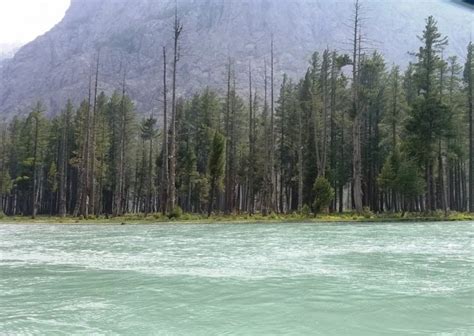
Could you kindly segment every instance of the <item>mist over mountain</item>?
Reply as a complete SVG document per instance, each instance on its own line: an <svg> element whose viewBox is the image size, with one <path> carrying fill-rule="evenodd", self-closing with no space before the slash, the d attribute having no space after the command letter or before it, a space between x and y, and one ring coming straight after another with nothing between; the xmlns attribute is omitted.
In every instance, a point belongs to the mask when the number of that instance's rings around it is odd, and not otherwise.
<svg viewBox="0 0 474 336"><path fill-rule="evenodd" d="M24 46L0 67L0 115L8 117L17 113L27 113L35 101L40 100L46 105L49 114L58 113L69 97L76 104L87 95L91 67L100 48L100 68L99 89L109 93L119 88L124 69L126 73L127 91L135 102L138 113L145 113L160 108L159 98L161 93L162 47L166 46L171 53L174 0L72 0L71 5L62 21L47 33ZM301 74L306 70L311 54L326 47L350 52L352 0L179 0L179 11L184 27L178 75L179 94L189 94L206 86L221 90L225 84L225 68L230 56L236 61L237 83L243 91L246 86L246 70L250 61L255 69L256 85L262 87L263 68L264 59L269 57L270 39L274 35L277 77L286 72L291 78ZM432 15L438 20L440 32L449 37L449 45L444 54L463 56L473 30L473 11L471 6L458 1L442 0L417 1L367 0L362 2L365 21L363 31L368 40L368 52L377 48L385 57L388 65L395 63L405 65L414 58L407 53L416 51L420 45L417 36L421 34L427 16Z"/></svg>
<svg viewBox="0 0 474 336"><path fill-rule="evenodd" d="M12 58L16 52L21 46L21 44L19 43L0 43L0 60L2 60L8 58Z"/></svg>

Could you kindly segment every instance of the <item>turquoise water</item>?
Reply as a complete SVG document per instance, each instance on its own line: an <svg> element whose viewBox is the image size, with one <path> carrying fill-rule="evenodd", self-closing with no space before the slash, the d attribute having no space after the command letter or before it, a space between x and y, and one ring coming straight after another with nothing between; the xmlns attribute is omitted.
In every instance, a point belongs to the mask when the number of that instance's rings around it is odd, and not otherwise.
<svg viewBox="0 0 474 336"><path fill-rule="evenodd" d="M105 226L85 225L0 225L0 334L83 335L99 334L162 335L309 335L474 335L474 222L440 223L382 224L259 224Z"/></svg>

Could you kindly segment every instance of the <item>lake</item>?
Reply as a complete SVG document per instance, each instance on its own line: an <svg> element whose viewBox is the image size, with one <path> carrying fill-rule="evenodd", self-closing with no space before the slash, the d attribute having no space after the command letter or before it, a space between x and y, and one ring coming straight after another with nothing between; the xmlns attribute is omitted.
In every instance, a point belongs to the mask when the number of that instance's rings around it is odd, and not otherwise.
<svg viewBox="0 0 474 336"><path fill-rule="evenodd" d="M100 225L0 225L0 334L83 335L99 334L162 335L309 335L474 335L474 222L437 222L433 223L404 223L230 224Z"/></svg>

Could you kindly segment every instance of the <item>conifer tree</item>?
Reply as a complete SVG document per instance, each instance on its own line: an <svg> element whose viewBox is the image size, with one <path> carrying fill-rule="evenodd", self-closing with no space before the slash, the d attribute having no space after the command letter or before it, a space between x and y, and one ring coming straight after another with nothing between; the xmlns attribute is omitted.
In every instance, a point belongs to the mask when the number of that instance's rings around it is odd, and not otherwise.
<svg viewBox="0 0 474 336"><path fill-rule="evenodd" d="M222 178L224 174L225 158L225 150L226 144L225 137L216 131L214 137L209 158L209 163L210 187L210 197L208 207L208 216L210 216L212 212L214 206L215 196L218 191L221 187L222 182Z"/></svg>

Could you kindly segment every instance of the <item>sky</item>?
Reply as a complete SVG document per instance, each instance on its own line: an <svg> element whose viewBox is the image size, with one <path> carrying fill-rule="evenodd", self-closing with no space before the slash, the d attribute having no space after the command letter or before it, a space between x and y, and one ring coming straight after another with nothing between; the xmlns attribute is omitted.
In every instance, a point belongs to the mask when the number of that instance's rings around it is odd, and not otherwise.
<svg viewBox="0 0 474 336"><path fill-rule="evenodd" d="M24 44L31 41L40 35L46 32L62 19L70 3L70 0L0 0L0 45L5 44Z"/></svg>

